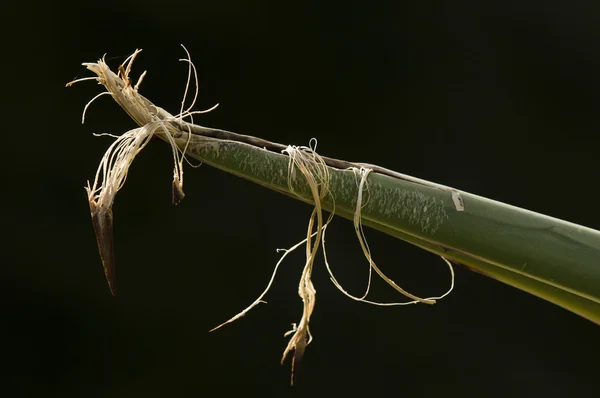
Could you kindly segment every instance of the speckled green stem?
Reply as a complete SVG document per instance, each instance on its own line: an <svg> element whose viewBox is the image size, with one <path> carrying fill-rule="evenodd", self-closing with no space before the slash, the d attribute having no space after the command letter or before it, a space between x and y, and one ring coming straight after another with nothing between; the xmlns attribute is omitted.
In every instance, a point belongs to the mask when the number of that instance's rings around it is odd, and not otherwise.
<svg viewBox="0 0 600 398"><path fill-rule="evenodd" d="M458 210L449 188L434 184L427 185L374 172L368 178L369 188L368 201L362 212L364 224L460 263L491 277L545 299L600 324L600 232L581 226L460 191L464 206L463 212ZM242 142L192 135L186 154L207 164L304 201L311 204L311 197L302 176L292 183L300 196L291 193L288 184L288 156ZM322 207L348 219L353 217L358 191L357 178L353 172L330 167L331 183L330 189L335 201L335 210L330 195L326 199Z"/></svg>

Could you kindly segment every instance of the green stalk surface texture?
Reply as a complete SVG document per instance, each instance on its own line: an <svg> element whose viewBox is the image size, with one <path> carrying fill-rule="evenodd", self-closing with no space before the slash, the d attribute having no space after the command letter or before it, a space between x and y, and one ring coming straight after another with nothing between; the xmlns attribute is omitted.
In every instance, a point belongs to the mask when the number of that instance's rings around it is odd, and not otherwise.
<svg viewBox="0 0 600 398"><path fill-rule="evenodd" d="M600 324L600 232L592 229L457 190L464 201L464 211L459 211L453 200L450 188L424 181L422 183L372 172L368 177L369 190L367 204L362 210L363 224L464 265L474 270L540 297ZM186 154L214 167L312 204L307 184L299 172L292 183L295 193L291 193L288 183L289 156L241 142L218 139L192 134ZM330 194L324 201L323 208L349 219L353 218L358 192L357 178L352 171L328 167L331 177ZM188 138L182 137L177 140L182 148ZM335 210L331 196L335 197Z"/></svg>

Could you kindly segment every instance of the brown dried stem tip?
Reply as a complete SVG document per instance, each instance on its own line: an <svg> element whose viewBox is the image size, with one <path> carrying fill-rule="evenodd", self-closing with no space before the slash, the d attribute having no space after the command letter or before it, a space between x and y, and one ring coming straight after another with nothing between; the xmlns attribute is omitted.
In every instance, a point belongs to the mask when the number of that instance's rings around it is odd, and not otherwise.
<svg viewBox="0 0 600 398"><path fill-rule="evenodd" d="M98 76L80 79L70 82L67 86L82 80L95 80L107 90L93 98L84 108L82 122L84 122L86 110L95 99L108 93L141 127L129 131L118 137L108 149L102 158L93 184L86 187L93 225L105 274L112 294L116 295L114 246L113 237L113 218L112 207L116 194L125 183L129 168L135 157L148 143L154 134L159 134L171 144L174 161L172 192L173 203L177 204L184 198L183 185L183 161L185 157L185 147L182 151L174 141L185 133L180 129L184 119L191 118L193 114L208 112L214 108L204 111L191 112L198 93L196 77L196 93L190 106L184 110L191 74L196 72L187 51L188 58L182 60L189 64L188 82L182 103L181 112L177 115L173 115L161 108L154 105L137 92L146 72L142 73L134 86L129 76L133 62L141 50L136 50L118 69L117 75L110 69L103 58L96 63L84 63L85 66Z"/></svg>
<svg viewBox="0 0 600 398"><path fill-rule="evenodd" d="M115 255L114 254L113 214L111 208L105 208L94 203L95 202L90 202L90 208L93 226L97 240L99 251L105 274L110 290L113 296L116 295Z"/></svg>

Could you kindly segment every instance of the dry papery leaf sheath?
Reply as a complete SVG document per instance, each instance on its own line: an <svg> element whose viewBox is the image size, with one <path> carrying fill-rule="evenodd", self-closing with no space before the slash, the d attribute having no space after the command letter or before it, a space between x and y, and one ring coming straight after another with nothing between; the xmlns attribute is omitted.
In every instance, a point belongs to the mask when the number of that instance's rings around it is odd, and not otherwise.
<svg viewBox="0 0 600 398"><path fill-rule="evenodd" d="M183 197L183 162L188 144L193 136L211 137L219 140L240 142L289 156L288 174L289 192L296 194L293 183L300 173L309 188L314 206L308 225L306 239L286 250L277 264L265 290L252 304L232 318L213 329L217 329L243 316L252 308L262 302L273 281L279 265L290 252L304 244L306 251L306 260L299 284L298 293L304 305L301 321L285 334L292 335L282 357L282 363L289 352L294 352L292 363L292 385L297 372L298 364L307 346L312 340L309 327L310 317L315 307L316 291L311 279L314 261L319 248L323 247L325 263L334 285L344 294L355 300L377 305L403 305L419 303L434 304L436 300L445 297L452 289L454 276L451 264L442 257L449 267L452 278L451 288L439 297L421 298L402 289L379 269L373 260L362 228L361 211L363 204L363 193L368 187L368 177L370 173L379 173L448 192L452 196L457 212L465 209L458 191L369 164L355 163L319 156L316 151L316 140L312 141L310 147L297 147L270 142L259 138L201 126L193 124L193 116L210 111L192 111L198 92L197 79L194 66L186 49L187 58L180 60L188 63L188 79L179 115L173 115L152 103L137 92L147 72L142 73L135 86L129 76L133 62L141 50L136 50L118 69L118 73L112 72L104 60L82 64L98 76L75 80L66 86L84 80L95 80L108 90L93 98L84 108L82 123L88 107L98 97L109 93L140 127L129 131L120 136L115 136L116 140L105 153L93 183L86 187L92 220L105 273L112 295L116 294L112 207L116 194L125 182L129 168L135 157L155 135L171 145L174 160L173 201L176 205ZM365 293L361 296L354 296L345 291L335 278L328 263L325 248L325 231L334 213L324 220L321 202L328 195L334 196L329 189L329 167L345 170L352 170L355 174L359 190L354 218L355 231L361 247L369 265L369 277ZM370 288L371 270L375 270L387 283L410 300L406 302L382 303L365 300ZM189 106L185 106L192 75L195 79L196 90Z"/></svg>

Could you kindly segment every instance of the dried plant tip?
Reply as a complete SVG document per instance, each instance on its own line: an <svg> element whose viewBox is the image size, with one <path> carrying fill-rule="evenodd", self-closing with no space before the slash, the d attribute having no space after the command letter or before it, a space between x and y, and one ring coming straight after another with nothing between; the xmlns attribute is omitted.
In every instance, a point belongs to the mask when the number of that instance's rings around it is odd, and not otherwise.
<svg viewBox="0 0 600 398"><path fill-rule="evenodd" d="M183 191L182 185L178 179L179 178L174 178L173 182L172 183L172 201L174 205L178 205L183 198L185 197L185 193Z"/></svg>
<svg viewBox="0 0 600 398"><path fill-rule="evenodd" d="M303 338L299 339L296 344L294 351L294 355L292 360L291 373L291 383L290 381L291 386L294 386L297 379L301 360L302 360L306 347L309 342L307 336L303 336Z"/></svg>
<svg viewBox="0 0 600 398"><path fill-rule="evenodd" d="M175 116L156 106L137 92L147 72L143 72L134 86L130 77L132 65L136 57L142 51L138 49L123 62L116 74L110 69L103 58L94 63L84 63L85 66L98 76L78 79L68 83L67 87L79 81L96 80L107 89L96 96L83 108L82 123L88 108L93 101L103 95L109 95L142 127L131 130L118 137L106 152L100 163L94 182L86 188L94 227L105 272L112 293L115 294L115 265L112 234L113 226L112 206L116 195L125 182L129 168L137 154L146 146L154 134L159 135L167 140L172 148L174 163L174 178L172 186L172 199L174 204L178 204L185 195L183 191L183 162L191 134L189 126L186 131L182 130L183 119L205 111L191 112L193 104L179 115ZM186 49L188 57L189 70L186 95L189 87L192 71L195 78L196 86L198 81L195 68ZM187 133L188 141L184 149L180 149L174 138ZM198 91L197 87L194 102Z"/></svg>
<svg viewBox="0 0 600 398"><path fill-rule="evenodd" d="M148 143L159 125L155 123L147 126L129 131L119 137L107 150L100 163L93 185L86 187L93 225L97 240L99 250L106 277L112 294L116 294L114 245L113 240L113 218L112 207L116 194L125 183L129 168L135 157Z"/></svg>
<svg viewBox="0 0 600 398"><path fill-rule="evenodd" d="M93 226L97 240L98 247L106 278L112 295L116 295L116 287L115 264L113 233L113 216L112 209L97 204L91 201L90 206L91 215Z"/></svg>

